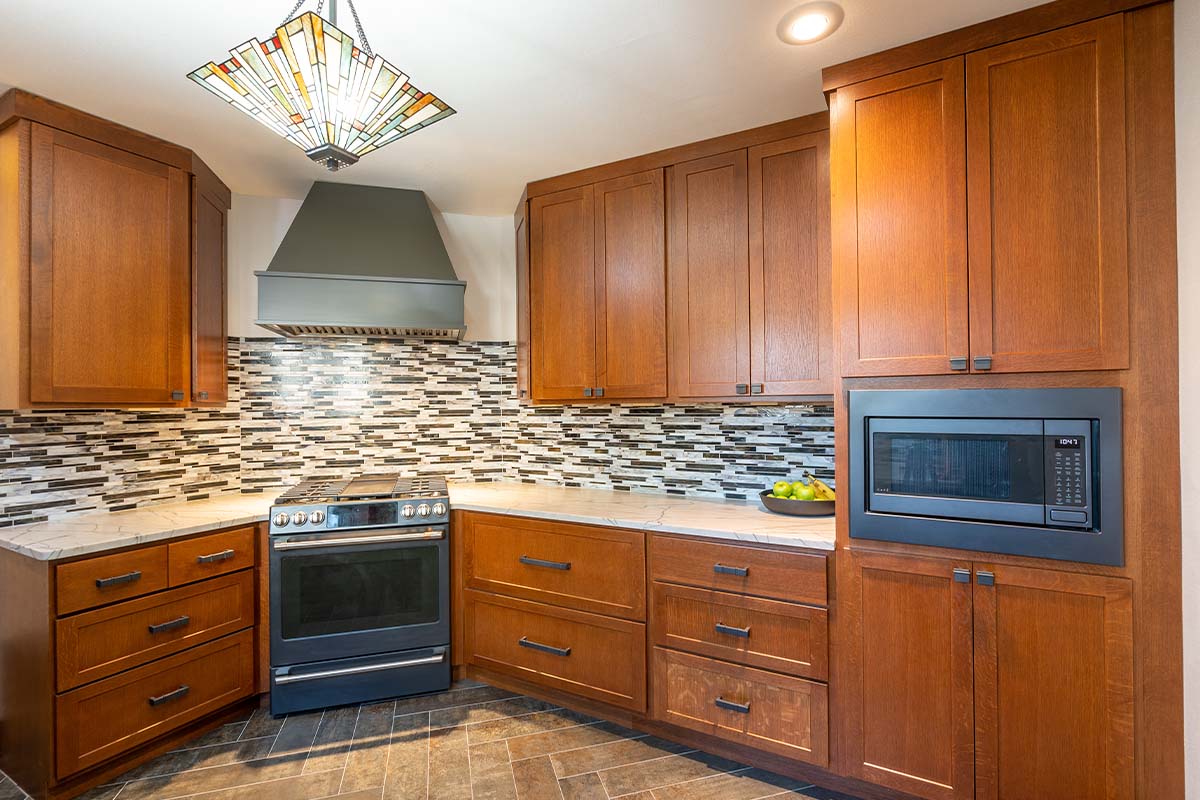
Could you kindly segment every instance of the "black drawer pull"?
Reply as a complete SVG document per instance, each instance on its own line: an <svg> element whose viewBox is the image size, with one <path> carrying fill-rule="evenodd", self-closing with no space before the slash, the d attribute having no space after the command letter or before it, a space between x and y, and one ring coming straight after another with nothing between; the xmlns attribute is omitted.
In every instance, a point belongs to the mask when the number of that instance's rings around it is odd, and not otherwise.
<svg viewBox="0 0 1200 800"><path fill-rule="evenodd" d="M520 646L562 657L570 656L571 652L571 647L561 648L536 642L529 640L523 636L518 643Z"/></svg>
<svg viewBox="0 0 1200 800"><path fill-rule="evenodd" d="M742 628L725 625L721 623L716 623L715 628L716 632L732 636L743 638L750 638L750 626Z"/></svg>
<svg viewBox="0 0 1200 800"><path fill-rule="evenodd" d="M522 554L519 558L519 562L526 565L541 567L565 571L571 569L571 562L562 562L546 560L530 557Z"/></svg>
<svg viewBox="0 0 1200 800"><path fill-rule="evenodd" d="M158 624L148 626L149 633L153 635L166 632L187 626L190 622L190 618L187 614L174 619Z"/></svg>
<svg viewBox="0 0 1200 800"><path fill-rule="evenodd" d="M103 588L136 582L142 577L142 572L136 570L125 574L106 578L97 579L95 581L97 588Z"/></svg>
<svg viewBox="0 0 1200 800"><path fill-rule="evenodd" d="M220 552L207 555L198 556L196 560L199 564L215 563L225 561L233 558L236 554L235 549L228 549Z"/></svg>
<svg viewBox="0 0 1200 800"><path fill-rule="evenodd" d="M155 697L148 698L149 705L155 707L176 699L179 699L187 695L190 691L190 686L183 685L178 688L165 694Z"/></svg>
<svg viewBox="0 0 1200 800"><path fill-rule="evenodd" d="M742 577L748 577L749 567L736 567L717 563L713 567L713 573L730 575Z"/></svg>
<svg viewBox="0 0 1200 800"><path fill-rule="evenodd" d="M718 696L714 702L717 707L723 709L745 714L750 713L750 703L742 704L727 700Z"/></svg>

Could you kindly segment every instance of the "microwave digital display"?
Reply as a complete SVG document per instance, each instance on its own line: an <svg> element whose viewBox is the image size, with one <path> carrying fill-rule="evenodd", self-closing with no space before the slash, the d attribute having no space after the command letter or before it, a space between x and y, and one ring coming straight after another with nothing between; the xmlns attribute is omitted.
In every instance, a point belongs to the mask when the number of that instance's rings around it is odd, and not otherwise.
<svg viewBox="0 0 1200 800"><path fill-rule="evenodd" d="M1078 437L1058 437L1055 442L1055 449L1073 449L1077 450L1081 448L1081 439Z"/></svg>

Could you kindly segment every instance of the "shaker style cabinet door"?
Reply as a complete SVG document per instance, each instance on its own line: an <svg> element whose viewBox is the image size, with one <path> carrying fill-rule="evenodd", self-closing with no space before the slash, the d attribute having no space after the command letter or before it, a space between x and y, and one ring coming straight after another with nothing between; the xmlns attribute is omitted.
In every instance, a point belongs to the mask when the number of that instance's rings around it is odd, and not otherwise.
<svg viewBox="0 0 1200 800"><path fill-rule="evenodd" d="M225 200L198 175L192 181L192 401L199 405L222 405L228 400L226 350L226 253L228 209Z"/></svg>
<svg viewBox="0 0 1200 800"><path fill-rule="evenodd" d="M32 126L30 252L30 400L36 403L90 403L180 405L189 400L189 180L184 171L92 141L36 124Z"/></svg>
<svg viewBox="0 0 1200 800"><path fill-rule="evenodd" d="M843 376L943 374L967 369L968 321L963 59L958 57L838 89L832 111L833 254Z"/></svg>
<svg viewBox="0 0 1200 800"><path fill-rule="evenodd" d="M1129 346L1123 16L1115 15L973 53L966 57L967 141L969 171L970 303L973 369L1009 372L1128 368Z"/></svg>
<svg viewBox="0 0 1200 800"><path fill-rule="evenodd" d="M589 395L596 386L596 354L597 350L595 256L594 242L595 226L593 186L589 185L534 198L530 202L530 242L531 394L535 400L558 400L579 399Z"/></svg>

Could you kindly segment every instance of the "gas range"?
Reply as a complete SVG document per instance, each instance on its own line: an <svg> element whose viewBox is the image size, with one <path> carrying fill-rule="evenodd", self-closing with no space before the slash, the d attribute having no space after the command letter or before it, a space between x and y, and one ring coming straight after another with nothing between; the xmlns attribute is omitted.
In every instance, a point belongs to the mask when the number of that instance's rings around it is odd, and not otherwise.
<svg viewBox="0 0 1200 800"><path fill-rule="evenodd" d="M308 532L416 525L441 524L448 522L449 500L445 478L438 476L401 477L397 474L367 474L343 480L315 479L305 480L278 497L271 508L270 533L276 535Z"/></svg>

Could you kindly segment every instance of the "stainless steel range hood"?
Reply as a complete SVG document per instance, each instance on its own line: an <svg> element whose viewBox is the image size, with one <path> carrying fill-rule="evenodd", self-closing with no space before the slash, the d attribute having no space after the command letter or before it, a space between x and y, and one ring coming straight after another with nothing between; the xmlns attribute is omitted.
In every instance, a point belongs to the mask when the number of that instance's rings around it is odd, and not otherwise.
<svg viewBox="0 0 1200 800"><path fill-rule="evenodd" d="M464 307L465 283L457 279L424 193L419 191L318 182L313 185L266 271L255 271L258 282L258 316L256 324L284 336L342 336L411 339L460 340L465 332Z"/></svg>

